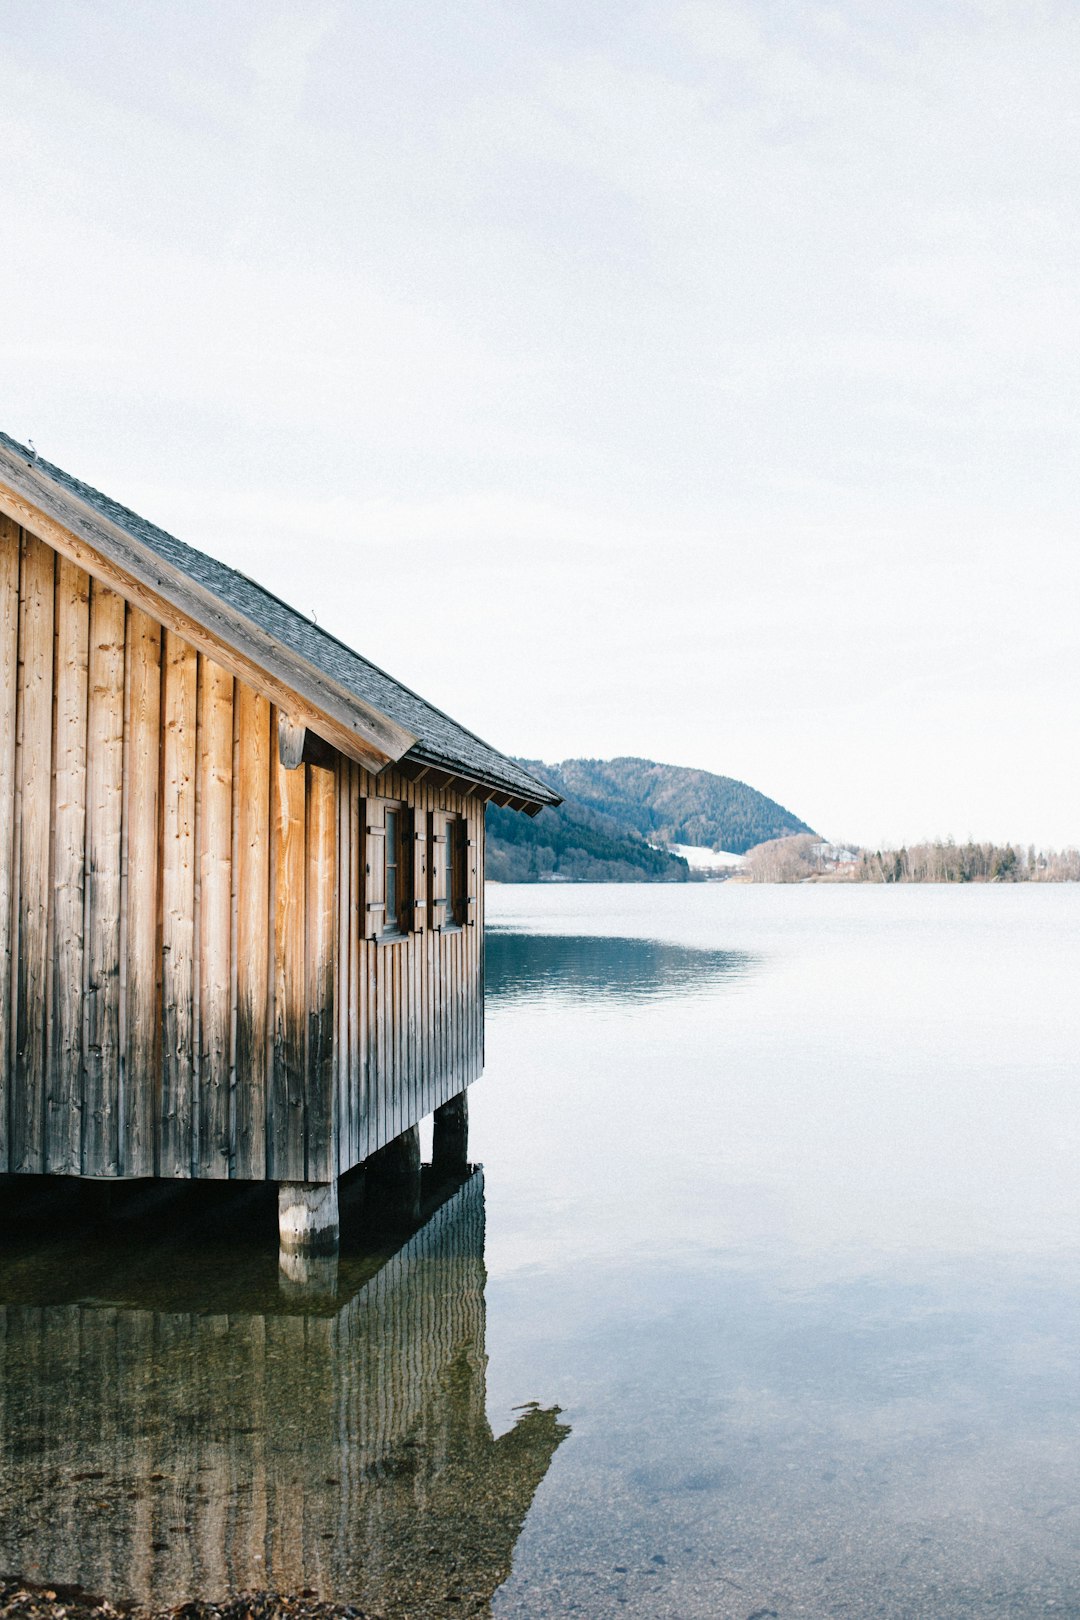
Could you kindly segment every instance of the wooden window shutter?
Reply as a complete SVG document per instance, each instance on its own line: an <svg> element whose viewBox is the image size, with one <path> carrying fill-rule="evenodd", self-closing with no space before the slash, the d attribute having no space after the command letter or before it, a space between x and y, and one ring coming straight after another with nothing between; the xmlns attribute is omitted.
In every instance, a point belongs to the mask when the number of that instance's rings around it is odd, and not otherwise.
<svg viewBox="0 0 1080 1620"><path fill-rule="evenodd" d="M467 926L475 926L477 917L478 886L484 877L479 868L481 849L476 811L470 809L463 827L464 839L464 881L465 919Z"/></svg>
<svg viewBox="0 0 1080 1620"><path fill-rule="evenodd" d="M375 798L361 799L361 811L363 834L363 904L362 927L364 936L369 939L377 937L385 926L385 801Z"/></svg>
<svg viewBox="0 0 1080 1620"><path fill-rule="evenodd" d="M429 881L428 874L428 815L418 810L411 813L412 833L412 929L417 932L423 931L426 925Z"/></svg>
<svg viewBox="0 0 1080 1620"><path fill-rule="evenodd" d="M437 929L446 923L446 870L445 849L447 837L447 818L443 812L432 812L430 816L431 832L429 859L430 927Z"/></svg>

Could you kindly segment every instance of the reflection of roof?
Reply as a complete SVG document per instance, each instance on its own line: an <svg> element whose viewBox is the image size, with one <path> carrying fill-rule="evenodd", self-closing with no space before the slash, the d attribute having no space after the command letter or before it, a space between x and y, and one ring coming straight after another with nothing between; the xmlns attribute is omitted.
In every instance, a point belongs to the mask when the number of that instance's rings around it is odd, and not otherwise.
<svg viewBox="0 0 1080 1620"><path fill-rule="evenodd" d="M248 577L179 540L88 485L42 459L10 437L0 433L0 508L37 533L34 516L43 514L161 600L189 616L205 631L305 699L312 712L339 728L327 740L347 751L351 734L364 763L371 763L373 752L384 760L434 768L507 794L531 807L560 803L558 795L519 766Z"/></svg>

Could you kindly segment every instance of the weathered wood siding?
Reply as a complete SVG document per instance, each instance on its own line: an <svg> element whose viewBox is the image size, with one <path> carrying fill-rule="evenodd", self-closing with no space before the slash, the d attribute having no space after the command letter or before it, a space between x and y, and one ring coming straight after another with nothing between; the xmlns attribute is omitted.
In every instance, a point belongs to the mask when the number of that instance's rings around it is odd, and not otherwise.
<svg viewBox="0 0 1080 1620"><path fill-rule="evenodd" d="M272 745L277 715L268 702L201 653L5 518L0 521L0 1170L88 1175L326 1179L333 1175L336 772L306 766L284 773ZM273 943L288 945L286 972L276 971Z"/></svg>
<svg viewBox="0 0 1080 1620"><path fill-rule="evenodd" d="M340 756L287 771L278 758L278 712L268 699L103 583L0 515L0 1172L324 1181L353 1166L469 1084L482 1071L483 804L389 771L376 777ZM411 811L415 845L401 876L411 884L412 926L397 939L372 937L381 871L370 859L387 800ZM438 926L441 871L427 868L445 814L463 817L467 835L464 903L459 927Z"/></svg>
<svg viewBox="0 0 1080 1620"><path fill-rule="evenodd" d="M483 801L411 780L391 768L376 777L343 758L338 766L338 893L348 898L339 918L338 999L339 1014L338 1119L338 1170L344 1173L469 1085L483 1070ZM378 937L368 909L383 900L375 841L366 834L387 801L399 803L412 813L414 848L411 871L401 878L413 884L414 926L398 937ZM433 819L448 814L463 817L467 831L465 874L467 916L460 926L441 928L433 914L429 871Z"/></svg>

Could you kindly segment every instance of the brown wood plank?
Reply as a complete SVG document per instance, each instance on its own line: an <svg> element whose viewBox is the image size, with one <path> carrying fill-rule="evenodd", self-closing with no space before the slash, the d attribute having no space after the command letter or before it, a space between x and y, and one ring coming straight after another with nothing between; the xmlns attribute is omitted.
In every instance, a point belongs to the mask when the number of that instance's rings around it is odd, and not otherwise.
<svg viewBox="0 0 1080 1620"><path fill-rule="evenodd" d="M121 878L124 742L124 683L126 604L123 598L95 581L91 587L87 751L87 861L85 903L85 1100L83 1118L82 1173L111 1176L119 1173L120 1065L120 988Z"/></svg>
<svg viewBox="0 0 1080 1620"><path fill-rule="evenodd" d="M124 840L126 852L123 1027L124 1071L121 1136L122 1170L129 1177L155 1174L155 1123L160 1072L158 984L158 941L159 789L161 754L161 627L139 609L130 609L127 620L127 736L125 774Z"/></svg>
<svg viewBox="0 0 1080 1620"><path fill-rule="evenodd" d="M391 1079L391 1102L392 1136L396 1137L406 1128L403 1117L404 1069L402 1048L405 1019L403 1004L405 948L395 945L391 953L392 998L391 1057L392 1068Z"/></svg>
<svg viewBox="0 0 1080 1620"><path fill-rule="evenodd" d="M359 944L357 955L357 1026L355 1038L357 1071L356 1122L356 1154L358 1161L367 1158L369 1151L369 1120L371 1101L370 1033L371 1027L371 947L367 940L363 907L364 893L363 866L363 818L366 801L366 775L359 766L354 766L354 847L356 855L356 875L354 884L357 912L357 923L354 938Z"/></svg>
<svg viewBox="0 0 1080 1620"><path fill-rule="evenodd" d="M17 716L20 537L18 525L6 516L0 517L0 1173L9 1169L9 1112L12 1071L13 1039L12 1020L15 792L15 765Z"/></svg>
<svg viewBox="0 0 1080 1620"><path fill-rule="evenodd" d="M372 804L376 802L371 779L368 772L364 798L362 802L363 854L363 878L362 913L367 943L365 948L368 980L367 1024L368 1126L368 1154L380 1145L381 1104L380 1053L380 964L381 952L371 933L370 915L366 908L372 873L368 872L369 854L367 829Z"/></svg>
<svg viewBox="0 0 1080 1620"><path fill-rule="evenodd" d="M306 1176L305 1131L306 992L305 959L306 795L305 784L306 767L293 771L283 768L276 756L271 766L272 794L274 986L272 1067L268 1117L268 1175L275 1180L304 1180Z"/></svg>
<svg viewBox="0 0 1080 1620"><path fill-rule="evenodd" d="M231 1167L230 1116L231 1027L232 819L233 723L234 677L211 659L204 659L200 670L198 716L199 871L199 1087L198 1174L204 1178L227 1178Z"/></svg>
<svg viewBox="0 0 1080 1620"><path fill-rule="evenodd" d="M348 1088L349 1062L348 1036L349 1000L349 944L348 940L350 867L347 815L349 798L347 762L340 759L336 767L336 887L339 899L336 911L337 938L335 948L335 998L336 1020L335 1045L337 1056L335 1068L335 1174L340 1175L346 1167L349 1137L349 1111Z"/></svg>
<svg viewBox="0 0 1080 1620"><path fill-rule="evenodd" d="M270 805L271 739L269 702L245 683L237 683L238 770L236 811L238 822L236 887L237 897L236 1167L236 1177L258 1179L266 1175L266 1130L268 1067L268 1022L270 975Z"/></svg>
<svg viewBox="0 0 1080 1620"><path fill-rule="evenodd" d="M61 557L56 569L56 666L53 831L53 912L49 1075L46 1098L45 1169L53 1173L77 1174L81 1167L81 1120L83 1081L83 1019L88 691L90 579L82 570Z"/></svg>
<svg viewBox="0 0 1080 1620"><path fill-rule="evenodd" d="M191 1177L193 1170L195 907L195 806L198 654L179 636L166 631L163 688L162 923L162 1018L163 1038L161 1104L159 1131L159 1173L164 1176Z"/></svg>
<svg viewBox="0 0 1080 1620"><path fill-rule="evenodd" d="M424 972L425 984L424 1007L425 1032L424 1037L426 1089L426 1101L431 1099L437 1073L434 1042L434 1005L435 955L437 948L437 937L431 925L432 921L429 913L429 926L425 934L424 945ZM429 784L424 783L422 805L428 839L428 890L430 907L430 891L432 807L434 802L434 790Z"/></svg>
<svg viewBox="0 0 1080 1620"><path fill-rule="evenodd" d="M335 1006L337 846L337 786L335 772L311 766L306 766L308 803L306 899L307 923L307 1059L306 1180L329 1181L336 1174L335 1108Z"/></svg>
<svg viewBox="0 0 1080 1620"><path fill-rule="evenodd" d="M14 1063L9 1125L11 1170L35 1172L44 1169L44 1112L47 1024L48 927L49 910L55 554L33 535L22 534L16 742L16 930L14 988Z"/></svg>
<svg viewBox="0 0 1080 1620"><path fill-rule="evenodd" d="M363 1012L364 950L360 910L361 880L359 806L359 768L353 764L350 770L349 838L350 846L350 981L349 986L350 1008L350 1162L357 1163L363 1158L362 1139L365 1092L365 1070L363 1042Z"/></svg>

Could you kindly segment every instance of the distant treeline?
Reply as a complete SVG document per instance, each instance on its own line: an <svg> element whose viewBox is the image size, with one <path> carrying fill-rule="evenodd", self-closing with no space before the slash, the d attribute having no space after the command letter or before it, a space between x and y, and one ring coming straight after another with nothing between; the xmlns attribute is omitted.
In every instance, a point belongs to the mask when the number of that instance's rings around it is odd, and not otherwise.
<svg viewBox="0 0 1080 1620"><path fill-rule="evenodd" d="M884 851L861 851L854 878L860 881L883 882L955 882L1080 881L1080 851L1075 849L1038 851L1034 846L967 842L962 844L949 841L926 843Z"/></svg>
<svg viewBox="0 0 1080 1620"><path fill-rule="evenodd" d="M951 839L877 851L828 844L804 835L767 841L748 852L745 868L753 881L777 883L815 881L892 883L1039 882L1080 881L1080 850L1038 850L1033 846L968 841L961 844Z"/></svg>
<svg viewBox="0 0 1080 1620"><path fill-rule="evenodd" d="M652 881L687 881L690 872L685 860L653 847L633 829L618 825L613 819L581 804L565 804L556 809L544 808L534 820L512 810L488 805L485 874L489 880L506 882L565 881L633 882Z"/></svg>

